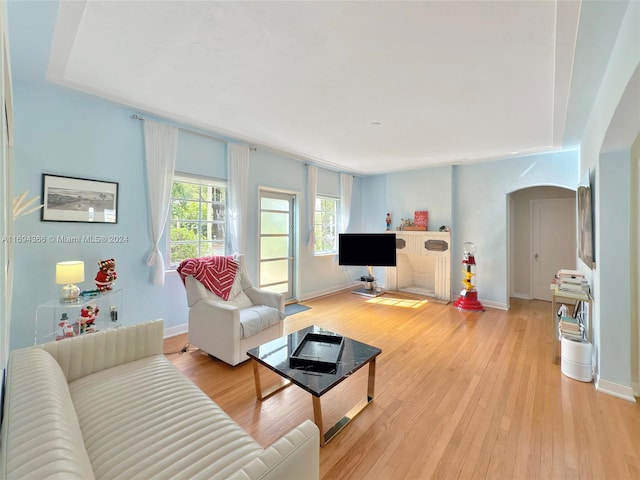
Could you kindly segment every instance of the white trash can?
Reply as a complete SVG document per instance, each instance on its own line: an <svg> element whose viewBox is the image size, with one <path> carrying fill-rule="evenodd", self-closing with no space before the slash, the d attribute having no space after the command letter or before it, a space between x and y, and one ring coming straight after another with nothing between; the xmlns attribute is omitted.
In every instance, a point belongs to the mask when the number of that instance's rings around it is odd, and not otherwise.
<svg viewBox="0 0 640 480"><path fill-rule="evenodd" d="M573 379L585 382L590 382L593 380L592 369L592 346L590 342L573 340L562 337L561 342L561 370L563 374Z"/></svg>

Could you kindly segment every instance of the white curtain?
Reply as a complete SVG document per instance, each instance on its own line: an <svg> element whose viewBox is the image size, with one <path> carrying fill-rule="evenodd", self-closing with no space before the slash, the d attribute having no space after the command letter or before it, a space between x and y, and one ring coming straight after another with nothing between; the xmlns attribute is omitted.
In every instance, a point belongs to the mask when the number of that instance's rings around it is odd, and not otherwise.
<svg viewBox="0 0 640 480"><path fill-rule="evenodd" d="M152 277L154 285L164 285L164 276L165 268L163 255L159 247L159 242L164 231L170 206L170 197L176 158L178 133L177 128L164 125L144 119L144 134L148 200L148 207L152 238L152 250L147 259L147 265L153 268Z"/></svg>
<svg viewBox="0 0 640 480"><path fill-rule="evenodd" d="M340 233L345 233L349 225L352 200L352 195L353 175L341 174L340 177L341 189L340 218Z"/></svg>
<svg viewBox="0 0 640 480"><path fill-rule="evenodd" d="M230 143L227 150L228 191L228 209L227 213L228 225L228 237L227 244L229 249L229 253L245 253L247 225L248 183L249 157L249 146L240 144Z"/></svg>
<svg viewBox="0 0 640 480"><path fill-rule="evenodd" d="M318 167L311 165L307 165L307 214L309 226L308 248L313 252L315 249L315 231L314 226L315 210L315 206L317 194Z"/></svg>

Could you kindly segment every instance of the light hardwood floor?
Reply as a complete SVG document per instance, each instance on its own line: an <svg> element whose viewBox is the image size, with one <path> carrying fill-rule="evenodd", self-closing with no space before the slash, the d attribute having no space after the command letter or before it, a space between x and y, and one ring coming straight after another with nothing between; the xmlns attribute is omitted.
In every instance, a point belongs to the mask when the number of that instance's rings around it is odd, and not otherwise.
<svg viewBox="0 0 640 480"><path fill-rule="evenodd" d="M561 375L560 366L551 362L551 303L513 299L509 312L491 309L481 313L460 312L454 307L389 293L374 300L346 292L304 302L311 309L286 318L286 333L314 324L383 349L377 360L375 400L320 451L321 479L566 479L640 479L640 405L596 392L593 384L576 381ZM305 419L313 419L311 395L295 386L289 387L261 402L256 399L251 362L232 368L196 349L176 354L186 342L186 334L165 340L167 356L264 447ZM322 397L325 425L336 421L366 394L366 367Z"/></svg>

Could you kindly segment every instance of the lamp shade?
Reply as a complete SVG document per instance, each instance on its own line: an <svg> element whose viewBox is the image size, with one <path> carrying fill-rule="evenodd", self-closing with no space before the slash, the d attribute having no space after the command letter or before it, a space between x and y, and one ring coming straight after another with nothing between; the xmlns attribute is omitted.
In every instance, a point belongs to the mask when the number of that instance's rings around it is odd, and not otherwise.
<svg viewBox="0 0 640 480"><path fill-rule="evenodd" d="M80 261L66 261L64 262L60 262L56 264L56 284L72 284L82 282L84 281L84 262Z"/></svg>

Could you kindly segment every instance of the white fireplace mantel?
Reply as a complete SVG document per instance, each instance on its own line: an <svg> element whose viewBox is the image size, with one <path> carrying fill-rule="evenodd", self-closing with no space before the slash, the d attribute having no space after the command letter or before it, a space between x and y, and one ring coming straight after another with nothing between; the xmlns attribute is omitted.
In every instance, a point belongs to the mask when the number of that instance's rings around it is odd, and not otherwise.
<svg viewBox="0 0 640 480"><path fill-rule="evenodd" d="M387 288L391 290L403 291L431 297L447 302L451 302L451 289L450 232L408 231L396 231L396 243L397 267L388 267L386 272Z"/></svg>

